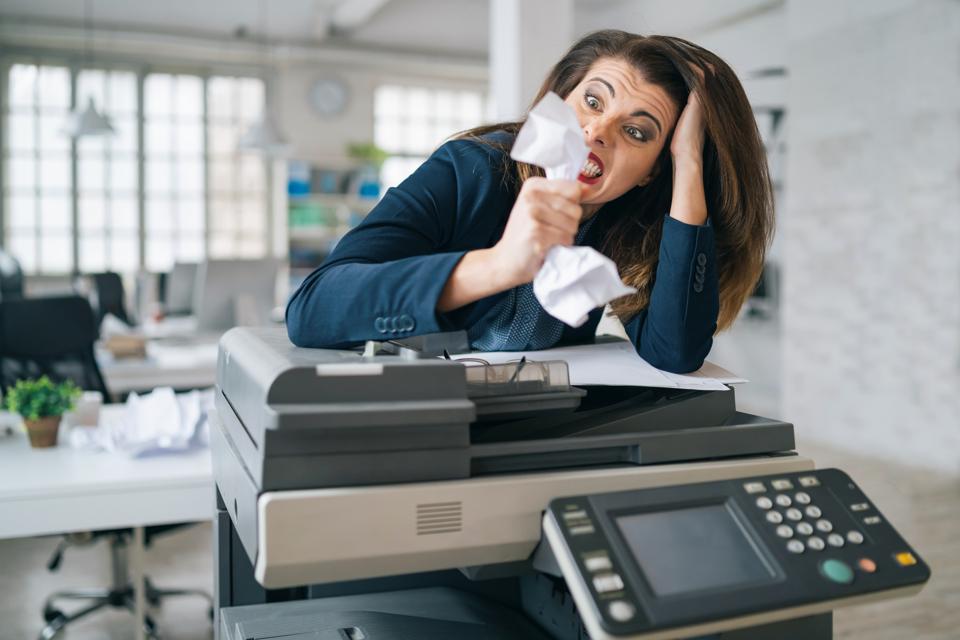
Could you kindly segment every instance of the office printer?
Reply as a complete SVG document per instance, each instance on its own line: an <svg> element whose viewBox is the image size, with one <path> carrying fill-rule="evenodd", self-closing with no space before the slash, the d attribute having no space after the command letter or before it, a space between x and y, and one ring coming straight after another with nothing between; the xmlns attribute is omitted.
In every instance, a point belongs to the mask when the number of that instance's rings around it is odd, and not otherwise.
<svg viewBox="0 0 960 640"><path fill-rule="evenodd" d="M411 638L674 638L716 633L732 638L831 638L833 607L919 591L930 570L850 479L839 470L816 470L811 460L795 453L793 425L736 411L734 392L624 387L576 388L570 384L566 363L522 361L492 366L478 356L466 362L435 357L446 351L444 337L360 351L303 349L292 346L281 329L235 329L221 338L211 440L218 509L215 524L217 635L221 640L284 639L393 640Z"/></svg>

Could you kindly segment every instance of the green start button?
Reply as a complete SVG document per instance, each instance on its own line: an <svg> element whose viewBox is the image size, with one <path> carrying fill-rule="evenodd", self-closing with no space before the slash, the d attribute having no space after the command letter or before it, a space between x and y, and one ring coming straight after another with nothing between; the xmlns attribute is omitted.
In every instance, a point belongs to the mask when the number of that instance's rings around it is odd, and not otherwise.
<svg viewBox="0 0 960 640"><path fill-rule="evenodd" d="M834 582L844 584L849 584L853 582L854 578L854 573L850 566L842 561L834 559L828 559L820 562L820 571L826 578Z"/></svg>

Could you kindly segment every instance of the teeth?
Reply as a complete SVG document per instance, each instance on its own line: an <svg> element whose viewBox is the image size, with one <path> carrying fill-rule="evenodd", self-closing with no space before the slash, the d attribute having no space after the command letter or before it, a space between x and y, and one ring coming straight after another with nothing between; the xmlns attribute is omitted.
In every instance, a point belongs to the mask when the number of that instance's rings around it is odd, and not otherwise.
<svg viewBox="0 0 960 640"><path fill-rule="evenodd" d="M600 168L597 164L590 160L588 160L580 172L588 177L598 177L602 172Z"/></svg>

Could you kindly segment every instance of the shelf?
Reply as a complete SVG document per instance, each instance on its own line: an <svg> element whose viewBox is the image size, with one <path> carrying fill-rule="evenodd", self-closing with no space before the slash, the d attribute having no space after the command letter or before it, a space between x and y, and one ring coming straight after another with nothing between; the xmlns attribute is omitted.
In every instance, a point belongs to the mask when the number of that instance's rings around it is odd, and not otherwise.
<svg viewBox="0 0 960 640"><path fill-rule="evenodd" d="M371 198L360 198L352 195L344 194L334 194L312 193L310 194L292 196L288 196L289 205L304 204L320 204L330 206L345 206L351 209L368 212L377 204L378 200Z"/></svg>
<svg viewBox="0 0 960 640"><path fill-rule="evenodd" d="M315 242L328 242L333 241L345 234L347 230L345 228L325 226L297 226L289 227L288 232L289 239L292 241Z"/></svg>

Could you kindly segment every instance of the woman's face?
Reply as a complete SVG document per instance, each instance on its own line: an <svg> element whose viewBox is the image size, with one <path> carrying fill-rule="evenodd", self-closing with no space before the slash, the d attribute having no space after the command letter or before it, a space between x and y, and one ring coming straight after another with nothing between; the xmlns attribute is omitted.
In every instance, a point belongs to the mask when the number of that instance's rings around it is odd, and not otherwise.
<svg viewBox="0 0 960 640"><path fill-rule="evenodd" d="M591 154L579 177L580 182L587 185L582 204L602 204L616 199L634 187L649 182L657 159L678 117L678 108L661 87L646 82L635 68L627 62L616 58L601 58L594 63L581 82L564 100L574 108Z"/></svg>

